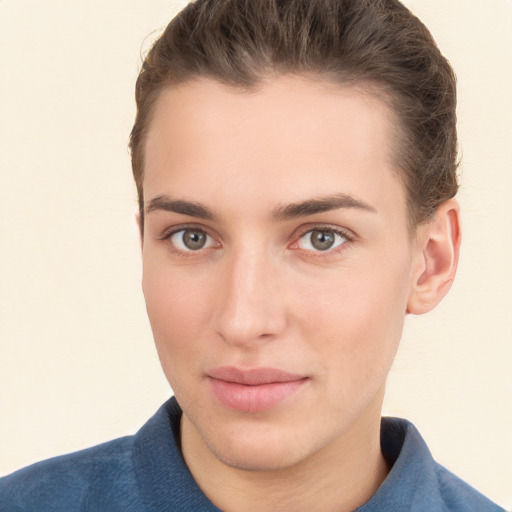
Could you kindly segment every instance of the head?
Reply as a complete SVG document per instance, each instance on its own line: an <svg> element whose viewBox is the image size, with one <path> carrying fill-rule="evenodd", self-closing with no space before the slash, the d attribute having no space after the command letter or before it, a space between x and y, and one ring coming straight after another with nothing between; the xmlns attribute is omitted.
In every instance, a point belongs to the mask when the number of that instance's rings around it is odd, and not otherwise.
<svg viewBox="0 0 512 512"><path fill-rule="evenodd" d="M457 193L456 89L454 72L440 52L427 27L397 0L264 0L256 2L249 0L226 1L205 0L191 2L168 26L147 55L136 84L137 115L130 139L133 172L138 192L140 211L143 215L144 147L155 104L162 90L200 78L209 78L231 87L248 91L255 90L264 80L281 75L296 74L344 86L351 85L364 89L386 101L395 115L396 128L394 154L396 169L406 188L411 227L431 219L437 207Z"/></svg>
<svg viewBox="0 0 512 512"><path fill-rule="evenodd" d="M139 195L144 274L143 287L149 316L163 368L184 411L183 430L185 447L205 444L207 453L230 466L246 469L281 469L301 462L329 447L367 446L353 441L377 429L385 382L400 339L406 312L422 313L434 308L451 284L456 266L459 241L457 207L451 199L456 191L455 87L453 73L423 25L397 1L341 0L205 0L191 3L173 20L149 52L137 82L137 118L131 136L133 169Z"/></svg>

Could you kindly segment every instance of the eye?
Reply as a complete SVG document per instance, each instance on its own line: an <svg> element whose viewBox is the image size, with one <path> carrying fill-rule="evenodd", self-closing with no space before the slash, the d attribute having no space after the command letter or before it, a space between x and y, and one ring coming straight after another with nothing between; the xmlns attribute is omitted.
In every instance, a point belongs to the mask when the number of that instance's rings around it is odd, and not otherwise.
<svg viewBox="0 0 512 512"><path fill-rule="evenodd" d="M340 246L348 240L343 234L331 229L315 229L309 231L300 237L297 243L298 248L302 249L325 252L336 248Z"/></svg>
<svg viewBox="0 0 512 512"><path fill-rule="evenodd" d="M185 228L187 229L182 229L171 234L168 238L177 249L185 252L192 251L196 251L210 247L214 245L214 239L204 231L196 228Z"/></svg>

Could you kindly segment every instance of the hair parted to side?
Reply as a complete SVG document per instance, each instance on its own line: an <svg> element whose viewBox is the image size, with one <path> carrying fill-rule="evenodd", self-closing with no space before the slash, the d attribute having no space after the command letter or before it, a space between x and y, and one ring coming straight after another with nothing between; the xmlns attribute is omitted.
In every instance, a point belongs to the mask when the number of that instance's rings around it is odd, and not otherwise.
<svg viewBox="0 0 512 512"><path fill-rule="evenodd" d="M457 193L456 81L452 68L442 55L428 30L419 19L397 0L195 0L186 6L169 24L147 54L136 83L137 116L130 137L130 144L133 172L138 192L140 213L143 219L144 147L154 105L162 89L202 77L214 79L226 85L250 91L270 77L289 73L310 76L315 79L376 90L386 98L398 121L394 162L406 188L411 225L415 225L430 219L440 204Z"/></svg>

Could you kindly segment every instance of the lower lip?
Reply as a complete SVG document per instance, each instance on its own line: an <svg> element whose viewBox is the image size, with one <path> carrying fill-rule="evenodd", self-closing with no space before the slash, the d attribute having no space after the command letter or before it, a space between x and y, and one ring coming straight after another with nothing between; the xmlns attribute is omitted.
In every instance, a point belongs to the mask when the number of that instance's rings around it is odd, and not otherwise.
<svg viewBox="0 0 512 512"><path fill-rule="evenodd" d="M214 395L221 403L229 408L239 411L246 412L262 412L273 408L298 391L306 382L307 378L297 380L282 382L276 382L257 385L246 385L212 378L208 378Z"/></svg>

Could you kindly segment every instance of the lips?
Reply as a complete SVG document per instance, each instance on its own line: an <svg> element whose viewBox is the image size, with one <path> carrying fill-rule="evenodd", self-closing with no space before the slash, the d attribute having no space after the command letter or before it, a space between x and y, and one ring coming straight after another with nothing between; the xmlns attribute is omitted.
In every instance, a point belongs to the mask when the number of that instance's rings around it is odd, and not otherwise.
<svg viewBox="0 0 512 512"><path fill-rule="evenodd" d="M308 379L302 375L294 374L272 368L261 368L244 370L233 367L219 367L209 371L207 375L214 396L225 406L231 409L244 412L262 412L273 408L301 389Z"/></svg>

